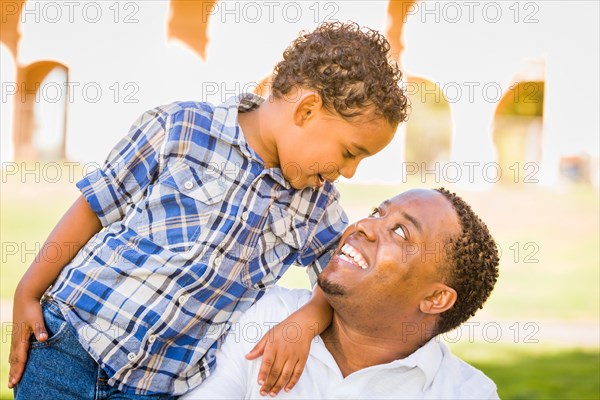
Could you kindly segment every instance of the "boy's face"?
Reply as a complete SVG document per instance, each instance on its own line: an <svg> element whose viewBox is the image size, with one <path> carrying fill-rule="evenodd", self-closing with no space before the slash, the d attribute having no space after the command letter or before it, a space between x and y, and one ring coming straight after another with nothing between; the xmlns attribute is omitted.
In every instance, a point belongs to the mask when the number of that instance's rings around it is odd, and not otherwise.
<svg viewBox="0 0 600 400"><path fill-rule="evenodd" d="M277 150L280 167L285 177L292 186L297 189L322 186L326 180L334 182L340 175L349 178L353 176L359 163L365 158L377 153L390 143L395 133L395 127L390 126L383 118L375 118L367 116L359 117L351 122L330 113L317 102L299 107L294 114L294 126L292 130L281 136L277 142Z"/></svg>

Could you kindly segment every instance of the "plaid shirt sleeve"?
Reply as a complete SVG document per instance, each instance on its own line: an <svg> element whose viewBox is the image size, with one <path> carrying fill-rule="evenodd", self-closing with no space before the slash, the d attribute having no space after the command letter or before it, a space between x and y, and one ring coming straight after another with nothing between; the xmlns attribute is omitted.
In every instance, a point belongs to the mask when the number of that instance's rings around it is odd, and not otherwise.
<svg viewBox="0 0 600 400"><path fill-rule="evenodd" d="M301 255L298 261L302 265L307 267L307 271L312 287L316 285L318 276L321 272L328 264L334 252L343 233L348 225L348 218L338 201L339 197L339 193L334 189L335 192L330 203L326 208L323 216L317 226L316 232L313 238Z"/></svg>
<svg viewBox="0 0 600 400"><path fill-rule="evenodd" d="M133 124L128 134L113 148L103 166L99 169L88 174L78 182L77 186L100 220L104 227L123 218L128 204L134 203L141 198L145 190L157 175L160 168L160 149L165 141L165 134L166 114L159 107L142 114Z"/></svg>

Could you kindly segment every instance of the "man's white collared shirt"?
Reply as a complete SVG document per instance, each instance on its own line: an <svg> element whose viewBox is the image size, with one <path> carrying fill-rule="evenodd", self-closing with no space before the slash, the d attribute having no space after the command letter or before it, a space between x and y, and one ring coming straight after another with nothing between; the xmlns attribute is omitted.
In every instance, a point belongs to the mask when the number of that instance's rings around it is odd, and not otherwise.
<svg viewBox="0 0 600 400"><path fill-rule="evenodd" d="M414 353L406 358L360 370L344 378L335 361L319 337L314 341L302 376L294 388L288 393L281 391L276 398L283 399L347 399L351 398L396 399L498 399L496 385L481 372L453 355L443 343L432 339ZM292 290L275 287L245 313L237 324L232 327L222 347L216 354L217 366L215 371L205 382L182 398L190 400L211 399L260 399L271 398L261 396L257 380L261 359L249 361L244 357L269 329L295 311L310 299L310 292L305 290ZM285 334L292 342L299 332L291 325Z"/></svg>

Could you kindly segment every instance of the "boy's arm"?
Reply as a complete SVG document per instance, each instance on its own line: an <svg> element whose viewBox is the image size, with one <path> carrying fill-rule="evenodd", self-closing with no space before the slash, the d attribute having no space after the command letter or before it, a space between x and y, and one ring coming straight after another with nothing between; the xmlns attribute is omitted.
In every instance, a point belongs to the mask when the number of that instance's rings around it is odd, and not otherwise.
<svg viewBox="0 0 600 400"><path fill-rule="evenodd" d="M8 388L13 388L19 381L23 373L28 354L29 338L33 332L37 341L45 341L48 337L45 327L40 304L40 299L49 286L54 282L63 268L87 242L91 237L102 229L100 221L83 196L80 196L65 214L53 230L19 283L15 292L13 310L13 334L9 359L10 367ZM45 254L55 254L56 251L58 255L50 260L46 259Z"/></svg>

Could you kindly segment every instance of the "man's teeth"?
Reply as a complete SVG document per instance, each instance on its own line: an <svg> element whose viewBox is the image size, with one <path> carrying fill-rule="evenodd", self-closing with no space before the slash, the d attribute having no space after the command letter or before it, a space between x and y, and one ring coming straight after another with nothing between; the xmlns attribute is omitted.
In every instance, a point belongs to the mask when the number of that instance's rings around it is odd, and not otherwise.
<svg viewBox="0 0 600 400"><path fill-rule="evenodd" d="M341 250L342 254L339 256L345 261L357 265L363 269L367 269L368 265L366 261L360 253L354 248L348 244L344 244Z"/></svg>

